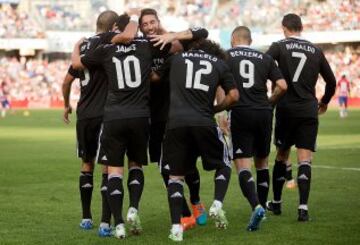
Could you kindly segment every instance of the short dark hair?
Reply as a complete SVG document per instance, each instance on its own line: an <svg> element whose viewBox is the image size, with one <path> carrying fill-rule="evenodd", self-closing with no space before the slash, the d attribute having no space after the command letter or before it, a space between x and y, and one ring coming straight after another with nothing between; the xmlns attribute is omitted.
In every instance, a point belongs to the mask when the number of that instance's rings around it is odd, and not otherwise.
<svg viewBox="0 0 360 245"><path fill-rule="evenodd" d="M232 35L236 35L239 38L247 40L250 44L252 40L251 36L251 32L249 28L245 26L239 26L237 27L233 30Z"/></svg>
<svg viewBox="0 0 360 245"><path fill-rule="evenodd" d="M123 14L119 16L117 21L116 24L119 31L123 32L125 28L129 22L130 20L130 16L126 13Z"/></svg>
<svg viewBox="0 0 360 245"><path fill-rule="evenodd" d="M303 30L303 27L301 19L299 15L293 13L289 13L283 17L282 24L285 27L289 30L291 31L300 32Z"/></svg>
<svg viewBox="0 0 360 245"><path fill-rule="evenodd" d="M99 32L106 32L111 31L114 24L118 19L119 15L115 12L110 10L107 10L103 12L98 16L96 25L98 33Z"/></svg>
<svg viewBox="0 0 360 245"><path fill-rule="evenodd" d="M215 42L208 39L200 38L202 39L195 40L190 43L189 43L188 47L189 51L190 49L197 50L201 50L208 54L212 55L225 60L227 56L225 51L221 48L219 44Z"/></svg>
<svg viewBox="0 0 360 245"><path fill-rule="evenodd" d="M144 8L143 10L142 8L139 19L139 23L140 25L142 24L142 20L143 16L148 15L154 15L158 21L159 19L159 18L156 10L151 8Z"/></svg>

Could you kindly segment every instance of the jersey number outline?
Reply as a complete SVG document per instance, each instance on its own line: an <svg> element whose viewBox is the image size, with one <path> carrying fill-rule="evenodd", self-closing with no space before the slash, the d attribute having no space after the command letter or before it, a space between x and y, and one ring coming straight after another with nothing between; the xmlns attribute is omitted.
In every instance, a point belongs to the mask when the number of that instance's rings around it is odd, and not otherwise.
<svg viewBox="0 0 360 245"><path fill-rule="evenodd" d="M195 76L193 76L194 71L193 67L193 63L190 59L185 59L185 62L187 66L186 77L186 82L185 87L189 89L194 89L201 90L207 92L209 91L209 86L204 84L201 84L201 76L203 75L207 75L211 73L213 68L212 64L209 61L205 60L200 60L199 64L205 67L200 69L195 72Z"/></svg>
<svg viewBox="0 0 360 245"><path fill-rule="evenodd" d="M127 57L122 61L115 57L112 58L112 60L115 65L118 84L118 88L120 89L124 89L125 88L125 84L130 88L136 88L140 86L141 84L141 75L140 62L138 58L132 55ZM134 79L131 75L130 64L133 64L134 72L135 76Z"/></svg>
<svg viewBox="0 0 360 245"><path fill-rule="evenodd" d="M298 80L303 69L306 61L307 59L306 55L304 53L296 52L292 52L291 55L296 58L300 58L300 61L297 67L293 77L293 82L298 82Z"/></svg>
<svg viewBox="0 0 360 245"><path fill-rule="evenodd" d="M84 75L84 80L81 80L80 82L82 87L87 86L90 80L90 74L88 69L84 69L83 71Z"/></svg>
<svg viewBox="0 0 360 245"><path fill-rule="evenodd" d="M248 82L247 83L243 83L243 87L246 88L250 88L254 85L255 81L254 76L255 78L255 69L254 65L251 61L247 60L241 60L239 64L239 73L241 77L248 80ZM247 70L246 68L247 66Z"/></svg>

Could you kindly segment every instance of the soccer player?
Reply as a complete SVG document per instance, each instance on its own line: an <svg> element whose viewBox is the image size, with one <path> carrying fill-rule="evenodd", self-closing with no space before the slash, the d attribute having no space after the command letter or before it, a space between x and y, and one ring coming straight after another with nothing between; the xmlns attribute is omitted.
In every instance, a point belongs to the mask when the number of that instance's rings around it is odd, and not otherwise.
<svg viewBox="0 0 360 245"><path fill-rule="evenodd" d="M228 224L223 208L223 202L231 175L231 165L226 144L221 130L217 127L214 117L214 113L226 109L238 99L238 93L233 76L225 63L222 59L225 55L218 45L208 40L202 39L191 43L188 50L170 57L159 72L160 76L169 73L170 89L170 103L169 114L163 146L163 162L169 165L170 171L170 177L168 187L168 198L170 209L172 225L169 237L172 241L183 241L183 229L180 223L182 208L184 176L194 171L198 156L202 157L204 170L216 170L215 177L215 192L214 201L209 211L210 216L215 218L217 228L226 228ZM226 91L226 96L223 102L213 107L216 90L219 85Z"/></svg>
<svg viewBox="0 0 360 245"><path fill-rule="evenodd" d="M288 86L287 93L282 97L277 105L276 112L275 139L275 143L277 147L277 153L275 163L273 170L273 189L274 199L267 205L269 210L278 215L281 214L281 200L283 186L285 181L286 167L292 144L297 148L298 169L297 180L299 192L298 221L309 221L308 208L308 200L310 191L311 173L312 152L315 152L318 127L318 115L326 112L328 104L334 94L336 86L336 81L333 73L322 51L311 43L300 36L303 29L301 18L295 14L288 14L283 17L282 23L285 39L273 43L267 52L270 55L278 62L280 70L284 76ZM315 86L320 72L326 83L325 93L319 102L315 95Z"/></svg>
<svg viewBox="0 0 360 245"><path fill-rule="evenodd" d="M8 93L6 88L6 84L4 82L2 85L1 83L0 98L0 102L2 107L1 112L1 117L4 118L5 118L6 114L6 111L10 109L11 107L10 103L7 96Z"/></svg>
<svg viewBox="0 0 360 245"><path fill-rule="evenodd" d="M345 74L343 74L341 78L338 82L337 84L338 92L338 96L340 111L340 117L343 118L348 116L347 105L348 107L348 97L350 94L350 83Z"/></svg>
<svg viewBox="0 0 360 245"><path fill-rule="evenodd" d="M115 44L102 45L91 52L89 52L80 58L79 52L76 47L73 52L72 63L75 68L89 68L99 66L104 68L108 78L108 90L104 113L103 131L100 138L101 145L106 156L107 160L104 164L108 167L108 188L107 195L111 211L114 217L116 227L114 236L117 238L125 238L126 234L122 212L124 191L122 181L124 173L124 160L125 152L129 160L129 175L128 180L130 207L128 211L127 219L131 224L131 232L137 234L142 230L140 220L138 213L138 208L144 184L144 178L142 166L147 164L147 146L149 131L149 118L150 114L149 101L149 92L150 86L148 78L151 71L152 57L158 55L159 50L153 47L148 39L138 38L127 44ZM163 52L169 52L167 47Z"/></svg>
<svg viewBox="0 0 360 245"><path fill-rule="evenodd" d="M80 98L77 107L77 121L76 125L77 139L77 149L78 155L82 160L81 172L79 180L79 185L83 216L80 227L84 229L91 229L93 225L91 210L91 204L93 185L93 173L95 157L97 152L99 135L103 118L103 114L107 91L107 78L104 70L96 67L92 69L77 70L70 66L63 83L64 109L64 119L65 123L70 123L69 115L72 111L70 103L70 95L71 85L75 78L80 78ZM132 21L123 33L118 34L110 32L119 17L114 11L104 11L99 16L97 20L97 34L83 41L80 46L82 55L93 50L102 43L119 42L127 42L134 38L137 30L137 23ZM107 236L111 235L109 223L110 223L111 214L106 195L107 175L107 169L103 168L103 175L101 188L102 198L102 216L99 231L99 236Z"/></svg>
<svg viewBox="0 0 360 245"><path fill-rule="evenodd" d="M250 29L244 26L237 26L232 33L231 42L232 47L228 52L229 58L227 62L235 78L241 97L231 108L230 113L230 122L231 136L233 148L233 158L238 174L239 183L243 194L247 199L253 211L248 225L246 230L253 231L258 230L260 222L264 218L269 185L268 156L270 152L272 125L272 107L286 91L287 87L286 82L272 57L249 47L252 41ZM272 96L268 99L267 92L267 87L266 83L268 79L272 81L275 86ZM251 158L254 159L257 175L257 189L251 173Z"/></svg>
<svg viewBox="0 0 360 245"><path fill-rule="evenodd" d="M164 76L161 82L155 83L151 83L150 90L150 99L151 119L149 149L150 161L160 163L161 146L164 136L166 122L168 114L169 100L169 86L168 77ZM190 29L185 31L164 36L151 36L156 35L164 34L165 31L161 28L159 19L156 10L148 8L142 10L139 20L140 30L146 37L150 36L159 38L172 44L170 52L159 57L153 57L153 71L156 71L172 53L178 52L185 48L192 39L207 38L208 34L207 30L202 28ZM185 179L190 191L190 201L192 205L193 215L191 214L185 198L183 200L183 208L181 222L183 226L184 230L191 228L197 224L202 225L206 224L207 218L204 205L201 203L199 194L200 188L200 176L197 168L195 168L193 172L186 175ZM165 186L168 186L169 174L169 165L159 165ZM165 38L170 38L173 40L168 40ZM159 40L155 38L154 40Z"/></svg>

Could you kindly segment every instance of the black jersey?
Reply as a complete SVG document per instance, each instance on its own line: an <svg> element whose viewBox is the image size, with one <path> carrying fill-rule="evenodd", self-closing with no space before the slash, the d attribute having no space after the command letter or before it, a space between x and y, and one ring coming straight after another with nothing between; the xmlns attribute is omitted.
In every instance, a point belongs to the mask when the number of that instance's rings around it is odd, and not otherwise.
<svg viewBox="0 0 360 245"><path fill-rule="evenodd" d="M148 117L150 116L149 101L149 92L150 86L148 78L151 71L152 58L160 53L158 49L153 47L147 39L138 38L126 45L121 44L113 45L115 44L100 45L97 49L81 58L82 63L87 67L102 66L107 74L108 80L108 91L105 106L104 121L109 121L117 119ZM163 52L168 53L168 46Z"/></svg>
<svg viewBox="0 0 360 245"><path fill-rule="evenodd" d="M228 60L227 62L235 78L240 93L240 97L239 99L232 108L241 109L272 109L272 107L268 100L266 83L269 78L273 83L283 78L280 71L272 57L261 52L246 46L239 46L228 50Z"/></svg>
<svg viewBox="0 0 360 245"><path fill-rule="evenodd" d="M151 119L152 122L165 122L167 119L169 107L169 81L168 83L169 77L166 75L164 75L161 82L157 83L151 83L150 97ZM194 40L202 38L208 38L208 33L207 29L199 27L190 29L193 35L193 39L189 40L181 40L180 42L184 50L187 50L190 43ZM172 54L168 53L161 53L160 56L153 57L153 63L152 70L157 71Z"/></svg>
<svg viewBox="0 0 360 245"><path fill-rule="evenodd" d="M200 50L192 50L187 52L183 52L170 57L160 71L161 76L169 69L170 91L170 104L167 129L188 126L215 126L214 113L213 106L217 87L220 85L226 92L236 87L234 79L228 66L221 60Z"/></svg>
<svg viewBox="0 0 360 245"><path fill-rule="evenodd" d="M94 69L75 70L70 66L68 73L75 77L80 79L80 98L77 105L77 119L79 120L103 116L104 104L105 104L107 89L107 80L106 75L103 69L95 67ZM96 49L100 44L109 43L111 42L112 37L117 34L113 32L108 32L104 33L98 34L84 40L80 46L80 55L84 55L90 51Z"/></svg>
<svg viewBox="0 0 360 245"><path fill-rule="evenodd" d="M278 109L284 111L290 115L296 117L317 117L318 103L315 92L315 86L320 72L321 75L327 84L325 94L321 100L324 104L328 104L335 91L336 84L336 80L332 71L322 51L310 42L299 38L294 38L292 37L273 43L267 52L270 55L278 62L279 67L283 74L288 86L287 92L280 100L277 106Z"/></svg>

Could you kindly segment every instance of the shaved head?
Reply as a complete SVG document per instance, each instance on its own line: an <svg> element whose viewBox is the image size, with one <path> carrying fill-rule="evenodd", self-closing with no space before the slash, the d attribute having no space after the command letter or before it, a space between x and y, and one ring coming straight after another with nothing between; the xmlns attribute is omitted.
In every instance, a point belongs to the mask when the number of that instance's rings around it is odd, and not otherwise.
<svg viewBox="0 0 360 245"><path fill-rule="evenodd" d="M232 33L231 43L233 47L237 45L250 45L252 41L251 34L251 32L249 28L245 26L239 26L235 28Z"/></svg>

